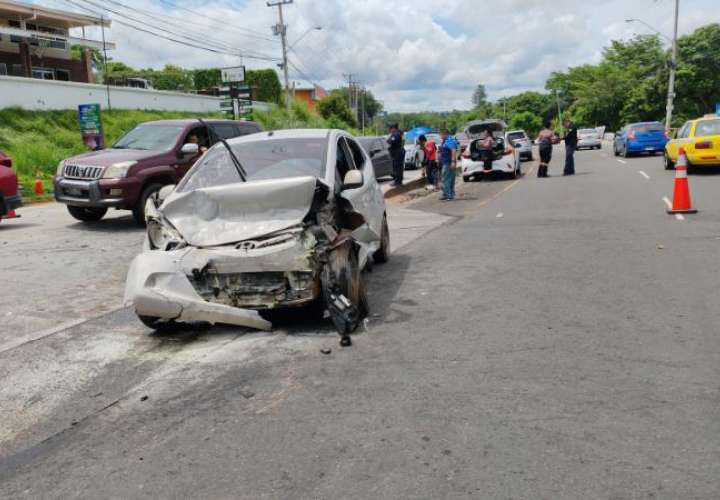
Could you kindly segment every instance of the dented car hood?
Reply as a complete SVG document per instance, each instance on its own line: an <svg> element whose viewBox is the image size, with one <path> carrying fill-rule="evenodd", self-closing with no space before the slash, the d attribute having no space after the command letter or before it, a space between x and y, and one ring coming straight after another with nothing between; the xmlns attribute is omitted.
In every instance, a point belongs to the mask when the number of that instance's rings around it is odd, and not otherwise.
<svg viewBox="0 0 720 500"><path fill-rule="evenodd" d="M300 224L308 213L312 205L317 183L321 182L315 177L301 177L243 182L220 186L197 189L189 192L173 192L165 201L160 210L164 217L180 234L188 244L198 247L206 247L224 245L270 234Z"/></svg>

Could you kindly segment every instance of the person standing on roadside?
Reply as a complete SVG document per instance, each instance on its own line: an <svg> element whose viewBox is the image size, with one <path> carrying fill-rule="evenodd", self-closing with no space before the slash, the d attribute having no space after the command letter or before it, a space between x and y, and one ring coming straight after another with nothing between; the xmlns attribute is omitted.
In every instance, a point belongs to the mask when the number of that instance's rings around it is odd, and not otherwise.
<svg viewBox="0 0 720 500"><path fill-rule="evenodd" d="M455 199L455 177L456 155L459 145L455 137L450 136L448 129L443 129L441 135L442 139L442 143L440 147L440 161L442 170L443 188L443 194L440 199L442 201L449 201Z"/></svg>
<svg viewBox="0 0 720 500"><path fill-rule="evenodd" d="M575 174L574 161L574 153L577 147L578 138L577 131L577 127L567 118L564 123L566 133L564 138L565 142L565 160L564 175L566 176Z"/></svg>
<svg viewBox="0 0 720 500"><path fill-rule="evenodd" d="M434 141L428 141L425 135L421 135L418 140L424 154L424 162L426 178L426 189L431 191L435 189L438 172L437 161L437 146Z"/></svg>
<svg viewBox="0 0 720 500"><path fill-rule="evenodd" d="M550 126L551 126L550 122L545 122L537 137L536 141L538 145L540 160L537 177L540 178L548 177L548 169L551 159L553 146L552 142L555 135Z"/></svg>
<svg viewBox="0 0 720 500"><path fill-rule="evenodd" d="M397 124L392 124L389 129L390 134L387 140L389 152L392 159L393 171L393 186L401 186L403 182L404 166L404 158L405 154L402 134Z"/></svg>

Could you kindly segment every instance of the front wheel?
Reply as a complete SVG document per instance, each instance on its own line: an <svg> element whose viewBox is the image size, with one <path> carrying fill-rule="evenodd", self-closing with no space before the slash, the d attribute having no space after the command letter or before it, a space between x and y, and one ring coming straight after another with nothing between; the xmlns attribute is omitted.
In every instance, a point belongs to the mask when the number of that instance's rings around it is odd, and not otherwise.
<svg viewBox="0 0 720 500"><path fill-rule="evenodd" d="M627 146L624 146L622 153L622 156L623 158L627 158L631 155L630 154L628 150Z"/></svg>
<svg viewBox="0 0 720 500"><path fill-rule="evenodd" d="M664 166L665 170L674 170L675 166L674 164L667 154L665 154L664 159Z"/></svg>
<svg viewBox="0 0 720 500"><path fill-rule="evenodd" d="M84 207L67 205L67 209L70 215L76 219L85 222L95 222L101 220L106 213L108 208L88 207Z"/></svg>
<svg viewBox="0 0 720 500"><path fill-rule="evenodd" d="M389 260L390 252L390 242L389 229L387 221L387 217L385 214L383 217L381 233L381 240L379 249L373 254L373 258L374 262L379 263L385 263Z"/></svg>
<svg viewBox="0 0 720 500"><path fill-rule="evenodd" d="M161 184L149 184L144 188L135 205L132 211L133 212L133 216L136 222L140 227L146 227L145 212L145 208L148 198L149 198L160 190L164 186Z"/></svg>
<svg viewBox="0 0 720 500"><path fill-rule="evenodd" d="M177 323L171 320L163 320L159 318L150 316L138 315L138 319L146 326L149 328L159 332L165 332L170 331L177 328Z"/></svg>

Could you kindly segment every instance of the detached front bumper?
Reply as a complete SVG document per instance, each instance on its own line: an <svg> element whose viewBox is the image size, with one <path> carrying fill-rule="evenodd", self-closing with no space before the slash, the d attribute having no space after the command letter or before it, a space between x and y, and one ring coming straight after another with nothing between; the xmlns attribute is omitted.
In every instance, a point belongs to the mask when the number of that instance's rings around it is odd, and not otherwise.
<svg viewBox="0 0 720 500"><path fill-rule="evenodd" d="M221 304L204 301L195 290L181 266L183 256L188 254L189 250L181 250L168 252L156 251L148 251L138 255L131 263L126 284L124 304L133 307L137 315L169 320L174 320L183 322L200 321L244 326L264 330L271 330L271 323L263 319L257 311L237 308Z"/></svg>
<svg viewBox="0 0 720 500"><path fill-rule="evenodd" d="M141 187L140 182L134 178L107 179L89 180L70 179L63 177L55 177L54 182L54 193L56 201L69 205L89 207L108 207L129 208L133 206L139 194Z"/></svg>

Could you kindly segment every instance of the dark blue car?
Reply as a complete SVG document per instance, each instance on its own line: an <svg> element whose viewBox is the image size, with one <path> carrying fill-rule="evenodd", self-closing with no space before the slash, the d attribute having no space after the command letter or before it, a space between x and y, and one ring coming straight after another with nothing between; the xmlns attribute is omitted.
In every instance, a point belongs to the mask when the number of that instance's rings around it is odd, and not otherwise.
<svg viewBox="0 0 720 500"><path fill-rule="evenodd" d="M621 155L625 157L640 153L659 154L663 153L665 145L668 141L668 137L665 132L664 126L658 122L643 122L628 124L615 134L613 149L616 156Z"/></svg>

